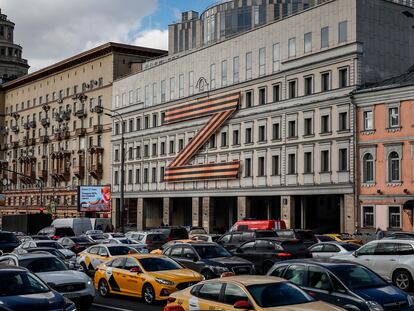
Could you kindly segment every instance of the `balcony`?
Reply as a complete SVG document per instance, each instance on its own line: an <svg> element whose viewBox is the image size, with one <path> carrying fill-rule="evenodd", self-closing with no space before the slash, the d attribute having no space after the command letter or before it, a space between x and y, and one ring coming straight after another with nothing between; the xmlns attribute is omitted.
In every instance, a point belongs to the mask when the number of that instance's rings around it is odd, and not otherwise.
<svg viewBox="0 0 414 311"><path fill-rule="evenodd" d="M82 165L77 165L79 166L74 166L73 170L73 174L79 179L83 179L85 174L85 167Z"/></svg>
<svg viewBox="0 0 414 311"><path fill-rule="evenodd" d="M81 119L81 118L85 118L87 115L86 110L84 109L80 109L78 110L73 114L77 117Z"/></svg>
<svg viewBox="0 0 414 311"><path fill-rule="evenodd" d="M37 177L43 181L47 181L48 173L48 171L46 170L38 170L37 175Z"/></svg>
<svg viewBox="0 0 414 311"><path fill-rule="evenodd" d="M89 170L89 174L93 177L97 179L102 179L103 172L103 168L102 164L94 164L90 166Z"/></svg>
<svg viewBox="0 0 414 311"><path fill-rule="evenodd" d="M37 124L36 121L32 121L30 122L29 123L29 127L33 129L36 128Z"/></svg>
<svg viewBox="0 0 414 311"><path fill-rule="evenodd" d="M17 133L19 133L20 129L19 130L19 126L16 125L11 127L12 132Z"/></svg>
<svg viewBox="0 0 414 311"><path fill-rule="evenodd" d="M41 119L41 125L44 127L48 127L50 125L50 121L49 118L45 118Z"/></svg>
<svg viewBox="0 0 414 311"><path fill-rule="evenodd" d="M15 141L16 142L12 142L11 145L12 148L15 149L19 147L19 142Z"/></svg>
<svg viewBox="0 0 414 311"><path fill-rule="evenodd" d="M93 127L94 133L102 133L103 129L103 125L94 125Z"/></svg>
<svg viewBox="0 0 414 311"><path fill-rule="evenodd" d="M84 128L78 128L80 129L76 129L75 132L76 136L85 136L86 134L86 129Z"/></svg>
<svg viewBox="0 0 414 311"><path fill-rule="evenodd" d="M49 136L45 135L44 136L40 136L40 143L43 143L44 144L49 142Z"/></svg>

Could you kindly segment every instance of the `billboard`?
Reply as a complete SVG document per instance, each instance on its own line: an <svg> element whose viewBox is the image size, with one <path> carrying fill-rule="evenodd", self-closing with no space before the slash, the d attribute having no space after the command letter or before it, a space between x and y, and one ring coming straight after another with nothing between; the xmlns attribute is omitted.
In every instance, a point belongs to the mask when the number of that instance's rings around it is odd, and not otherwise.
<svg viewBox="0 0 414 311"><path fill-rule="evenodd" d="M78 212L111 212L111 186L78 186Z"/></svg>

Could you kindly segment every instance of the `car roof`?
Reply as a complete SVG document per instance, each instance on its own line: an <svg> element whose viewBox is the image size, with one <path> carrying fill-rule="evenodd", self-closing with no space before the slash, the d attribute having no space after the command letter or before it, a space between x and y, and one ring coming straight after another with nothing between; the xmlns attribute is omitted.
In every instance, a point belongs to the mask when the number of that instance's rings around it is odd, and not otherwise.
<svg viewBox="0 0 414 311"><path fill-rule="evenodd" d="M255 275L241 275L237 276L233 276L225 277L218 279L214 279L205 281L204 283L227 282L231 282L246 286L262 284L266 284L277 283L287 282L286 280L278 277L269 276Z"/></svg>
<svg viewBox="0 0 414 311"><path fill-rule="evenodd" d="M155 258L168 258L167 256L155 254L129 254L127 255L117 256L118 258L120 257L133 258L138 259Z"/></svg>
<svg viewBox="0 0 414 311"><path fill-rule="evenodd" d="M55 256L51 254L46 254L28 253L24 253L22 254L4 254L3 256L11 255L15 257L19 260L26 259L46 258L55 258Z"/></svg>
<svg viewBox="0 0 414 311"><path fill-rule="evenodd" d="M329 269L336 267L349 266L360 266L359 264L349 261L330 259L316 259L311 258L307 259L297 259L282 261L277 263L277 265L288 264L288 265L293 264L310 264L315 265Z"/></svg>
<svg viewBox="0 0 414 311"><path fill-rule="evenodd" d="M176 247L177 246L186 246L190 245L205 246L217 246L218 244L214 242L196 241L194 241L190 243L182 243L182 242L171 245L172 246Z"/></svg>
<svg viewBox="0 0 414 311"><path fill-rule="evenodd" d="M414 240L408 239L382 239L380 240L376 240L368 242L367 244L376 242L395 243L399 243L397 242L405 243L409 243L414 244Z"/></svg>
<svg viewBox="0 0 414 311"><path fill-rule="evenodd" d="M311 246L317 245L332 244L342 246L351 244L352 245L356 245L358 244L344 242L340 241L323 241L325 242L320 242L313 245Z"/></svg>
<svg viewBox="0 0 414 311"><path fill-rule="evenodd" d="M11 265L6 265L0 264L0 271L28 271L27 269L22 267Z"/></svg>

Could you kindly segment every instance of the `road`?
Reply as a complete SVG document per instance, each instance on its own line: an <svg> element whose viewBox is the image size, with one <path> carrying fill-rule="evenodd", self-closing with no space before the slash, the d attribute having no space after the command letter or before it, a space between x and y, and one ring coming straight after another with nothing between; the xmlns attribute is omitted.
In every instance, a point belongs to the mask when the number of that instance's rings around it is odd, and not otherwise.
<svg viewBox="0 0 414 311"><path fill-rule="evenodd" d="M137 298L132 298L120 296L116 296L108 298L101 298L97 292L94 303L90 310L91 311L162 311L165 303L159 303L150 306L146 304L141 300Z"/></svg>

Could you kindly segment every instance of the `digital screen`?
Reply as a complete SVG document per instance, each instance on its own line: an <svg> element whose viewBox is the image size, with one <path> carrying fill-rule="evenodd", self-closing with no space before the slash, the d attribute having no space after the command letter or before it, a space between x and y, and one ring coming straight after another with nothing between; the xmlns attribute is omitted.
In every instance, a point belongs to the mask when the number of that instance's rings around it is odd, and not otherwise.
<svg viewBox="0 0 414 311"><path fill-rule="evenodd" d="M79 201L78 208L79 212L111 212L111 186L78 186L78 203Z"/></svg>

